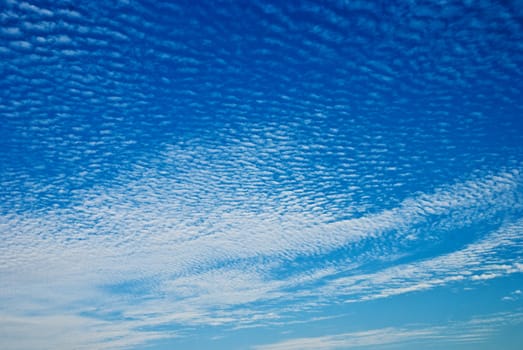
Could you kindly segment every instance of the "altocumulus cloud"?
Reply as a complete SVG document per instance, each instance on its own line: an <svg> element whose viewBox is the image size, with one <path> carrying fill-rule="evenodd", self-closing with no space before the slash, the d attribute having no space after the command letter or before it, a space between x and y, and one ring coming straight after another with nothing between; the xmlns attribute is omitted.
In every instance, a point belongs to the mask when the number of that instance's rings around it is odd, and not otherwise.
<svg viewBox="0 0 523 350"><path fill-rule="evenodd" d="M488 2L409 3L364 1L288 4L258 2L213 6L134 1L80 3L6 0L0 3L0 281L0 346L10 349L53 348L103 349L132 348L159 340L189 338L207 326L229 331L331 320L339 316L313 312L326 307L346 307L444 287L476 287L520 276L523 269L522 173L523 135L519 116L523 115L521 59L521 9L511 4ZM424 341L480 342L496 331L495 321L519 324L520 313L513 311L445 324L393 326L353 332L340 331L313 337L296 336L258 349L327 348L399 344L409 339ZM498 297L513 306L520 298L514 287Z"/></svg>
<svg viewBox="0 0 523 350"><path fill-rule="evenodd" d="M334 300L353 302L396 295L462 281L498 277L522 271L521 250L521 220L501 223L498 228L452 252L394 266L394 248L404 242L418 246L431 239L423 234L428 225L444 234L495 217L499 211L518 210L521 182L519 170L512 170L440 188L431 194L423 194L406 200L397 208L355 219L336 221L309 218L305 215L288 214L274 202L257 208L210 205L196 208L213 213L204 221L195 220L194 212L182 205L178 190L170 190L174 180L168 176L150 172L126 175L133 181L99 192L87 191L85 201L74 206L29 214L3 215L2 225L5 236L1 257L2 274L9 287L2 290L2 302L6 306L3 319L6 325L21 324L48 336L56 323L68 323L63 340L60 336L45 338L55 343L69 338L72 333L96 334L87 345L114 347L123 342L128 345L175 334L147 331L143 328L168 324L245 326L282 320L311 307L322 297L328 296ZM335 266L329 264L306 268L291 275L279 274L280 270L295 259L306 256L318 259L341 247L352 247L356 253L362 241L383 247L376 256L363 251ZM382 259L388 250L393 265L376 271L364 272L359 266L365 262ZM116 313L124 317L117 326L106 320ZM463 218L454 224L443 219L455 213ZM198 186L189 184L180 191L198 190ZM276 306L263 307L268 300L277 300ZM218 197L226 198L235 194L224 192ZM197 179L200 175L196 171L189 179Z"/></svg>

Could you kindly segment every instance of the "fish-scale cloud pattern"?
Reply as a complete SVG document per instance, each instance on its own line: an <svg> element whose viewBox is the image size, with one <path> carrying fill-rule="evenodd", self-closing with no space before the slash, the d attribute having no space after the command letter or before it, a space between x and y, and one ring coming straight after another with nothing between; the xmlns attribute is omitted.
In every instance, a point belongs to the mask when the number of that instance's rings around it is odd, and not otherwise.
<svg viewBox="0 0 523 350"><path fill-rule="evenodd" d="M10 348L64 347L93 348L131 347L155 339L187 335L195 324L242 328L281 322L308 310L338 303L359 302L461 283L473 283L522 272L522 114L523 13L514 3L482 2L376 2L224 3L120 1L116 2L6 1L0 5L0 277L4 286L0 291L1 335ZM344 344L351 333L324 339ZM118 324L110 322L114 315L122 316ZM35 341L23 338L30 331Z"/></svg>

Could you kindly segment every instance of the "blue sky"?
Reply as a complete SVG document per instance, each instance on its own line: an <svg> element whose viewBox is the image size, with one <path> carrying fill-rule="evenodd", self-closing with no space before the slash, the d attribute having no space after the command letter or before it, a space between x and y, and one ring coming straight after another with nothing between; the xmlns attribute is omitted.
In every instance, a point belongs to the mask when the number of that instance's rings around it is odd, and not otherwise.
<svg viewBox="0 0 523 350"><path fill-rule="evenodd" d="M30 1L0 1L0 348L7 349L234 349L267 350L396 349L519 350L523 341L523 7L522 1L310 1L290 2Z"/></svg>

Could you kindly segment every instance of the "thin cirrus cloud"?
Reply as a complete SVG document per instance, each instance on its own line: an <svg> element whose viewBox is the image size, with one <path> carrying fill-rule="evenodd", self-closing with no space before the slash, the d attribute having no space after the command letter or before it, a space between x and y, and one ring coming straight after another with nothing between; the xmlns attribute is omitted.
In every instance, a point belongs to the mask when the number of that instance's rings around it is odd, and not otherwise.
<svg viewBox="0 0 523 350"><path fill-rule="evenodd" d="M439 325L426 326L416 325L406 328L386 328L324 336L291 339L276 343L256 346L251 347L255 350L287 350L310 349L327 350L361 348L371 348L385 345L389 348L401 348L402 344L414 344L418 346L439 344L466 343L475 344L480 343L505 324L518 325L523 322L523 315L519 312L506 314L494 314L459 322L452 322L443 326Z"/></svg>

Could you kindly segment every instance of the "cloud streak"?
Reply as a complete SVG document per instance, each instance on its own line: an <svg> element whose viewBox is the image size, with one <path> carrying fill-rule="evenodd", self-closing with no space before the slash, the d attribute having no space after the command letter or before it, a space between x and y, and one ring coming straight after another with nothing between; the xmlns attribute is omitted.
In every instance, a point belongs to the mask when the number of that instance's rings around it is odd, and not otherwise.
<svg viewBox="0 0 523 350"><path fill-rule="evenodd" d="M117 338L140 341L162 337L160 333L138 331L140 325L228 325L242 328L252 324L277 323L328 298L342 302L356 302L424 290L465 281L480 281L522 272L523 261L518 260L523 245L519 234L523 228L521 220L506 222L497 229L453 252L381 269L368 273L361 270L362 263L383 258L361 251L362 257L354 256L344 265L336 267L326 265L303 270L286 277L279 276L277 271L290 262L303 256L324 256L343 246L358 252L358 245L365 241L386 246L394 260L394 247L404 241L422 243L430 239L425 230L453 231L518 208L521 182L519 170L491 175L442 188L431 194L425 194L406 200L397 208L359 218L335 222L299 215L279 214L277 205L269 205L266 210L242 208L199 207L211 213L206 220L192 221L193 214L176 201L177 191L167 190L173 182L169 177L148 172L146 176L102 193L86 193L84 202L71 208L56 209L41 216L22 216L13 214L1 217L6 238L2 246L1 273L8 286L0 295L4 305L15 304L22 313L7 309L6 319L33 322L32 317L22 315L38 310L45 318L63 312L80 322L94 323L98 335L107 327ZM123 315L122 328L113 329L104 319L113 312ZM86 301L103 300L88 317L82 316ZM109 347L118 347L119 341L109 338L92 338ZM453 226L444 219L450 215L461 217ZM277 307L259 307L272 300ZM195 172L191 179L202 176ZM502 253L510 247L510 255ZM40 298L34 299L35 290ZM28 305L24 300L34 300Z"/></svg>
<svg viewBox="0 0 523 350"><path fill-rule="evenodd" d="M394 327L324 336L292 339L276 343L251 347L256 350L290 350L307 349L327 350L361 348L388 348L392 345L401 343L433 345L439 343L455 344L460 343L478 343L497 331L505 324L521 324L523 320L523 314L517 312L508 314L490 315L463 322L454 322L441 326L432 326L412 325L406 328L398 328Z"/></svg>

